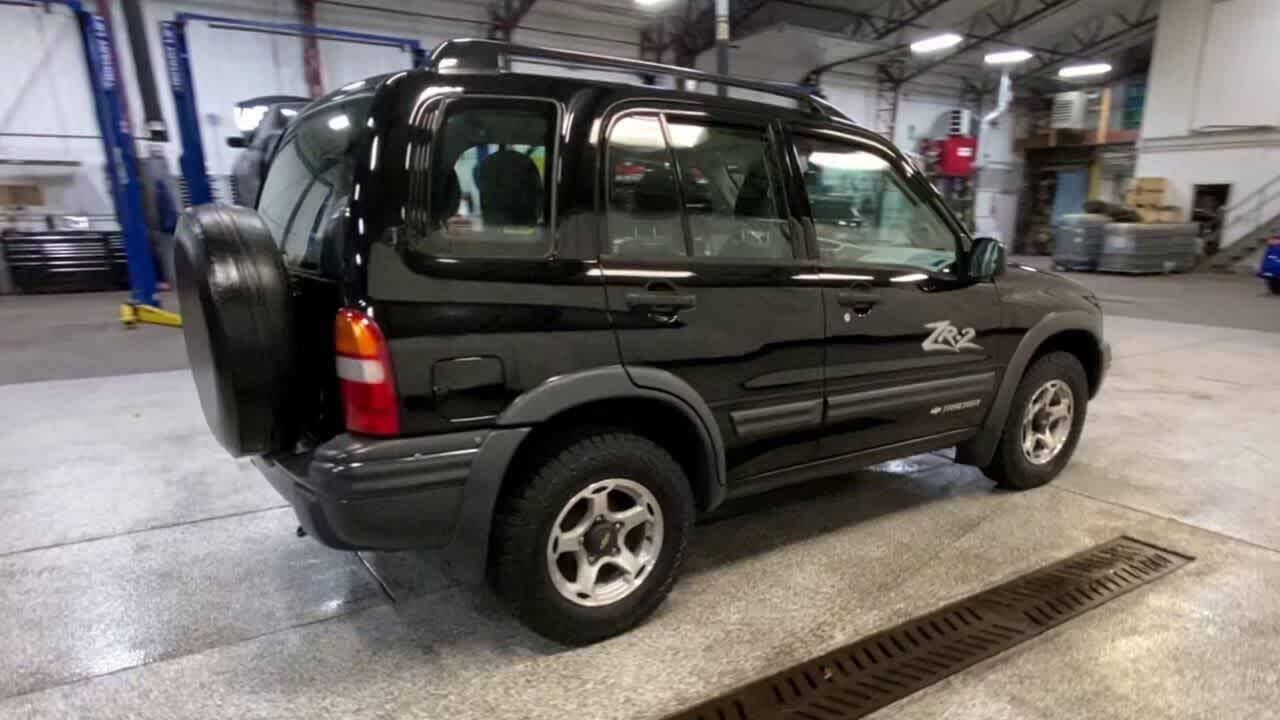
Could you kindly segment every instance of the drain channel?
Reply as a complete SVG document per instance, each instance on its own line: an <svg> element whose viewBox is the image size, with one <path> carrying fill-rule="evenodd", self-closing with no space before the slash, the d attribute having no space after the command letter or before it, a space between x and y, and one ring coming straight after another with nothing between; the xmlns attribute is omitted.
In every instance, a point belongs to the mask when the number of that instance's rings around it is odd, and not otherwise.
<svg viewBox="0 0 1280 720"><path fill-rule="evenodd" d="M1191 561L1191 557L1127 537L1120 537L849 645L667 718L673 720L845 720L864 716L1173 571Z"/></svg>

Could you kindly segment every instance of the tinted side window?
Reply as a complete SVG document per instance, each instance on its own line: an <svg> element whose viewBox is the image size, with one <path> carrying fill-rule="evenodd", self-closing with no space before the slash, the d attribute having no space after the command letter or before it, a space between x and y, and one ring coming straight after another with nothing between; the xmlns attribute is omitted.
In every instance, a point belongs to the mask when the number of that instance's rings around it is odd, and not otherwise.
<svg viewBox="0 0 1280 720"><path fill-rule="evenodd" d="M770 156L767 137L762 131L742 128L693 124L669 118L668 130L676 158L695 256L746 259L789 259L795 256L785 234L786 223L777 198L776 170Z"/></svg>
<svg viewBox="0 0 1280 720"><path fill-rule="evenodd" d="M940 272L951 270L957 258L956 236L934 209L911 192L889 163L877 154L826 140L806 137L796 137L796 150L803 173L817 235L821 260L829 264L859 264L898 265Z"/></svg>
<svg viewBox="0 0 1280 720"><path fill-rule="evenodd" d="M541 257L549 251L551 207L550 175L557 122L555 105L546 102L517 100L462 100L448 104L434 144L428 181L429 197L425 203L427 213L415 212L410 223L416 226L417 248L432 254L495 257Z"/></svg>
<svg viewBox="0 0 1280 720"><path fill-rule="evenodd" d="M604 249L605 254L641 256L683 256L734 259L788 259L793 257L778 199L776 178L766 135L758 130L690 122L676 116L668 117L665 132L659 116L626 115L611 128L608 151L608 240Z"/></svg>
<svg viewBox="0 0 1280 720"><path fill-rule="evenodd" d="M656 116L624 116L613 127L609 138L608 159L609 181L607 217L608 237L604 254L636 256L687 256L689 252L685 240L680 211L680 192L671 155L665 143L660 122Z"/></svg>
<svg viewBox="0 0 1280 720"><path fill-rule="evenodd" d="M324 232L335 208L347 201L351 193L357 145L363 133L369 102L369 98L356 98L346 102L317 110L300 119L295 129L274 158L259 198L258 209L284 253L287 264L315 268L319 262L324 239L342 240ZM339 248L328 248L335 257L340 255Z"/></svg>

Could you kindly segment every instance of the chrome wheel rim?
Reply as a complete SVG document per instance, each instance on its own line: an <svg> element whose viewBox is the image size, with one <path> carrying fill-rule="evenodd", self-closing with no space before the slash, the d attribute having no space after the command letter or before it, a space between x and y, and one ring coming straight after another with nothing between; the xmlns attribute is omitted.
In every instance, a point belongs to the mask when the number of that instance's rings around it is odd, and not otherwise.
<svg viewBox="0 0 1280 720"><path fill-rule="evenodd" d="M1066 444L1071 432L1074 413L1074 396L1069 386L1061 380L1050 380L1037 389L1027 406L1022 423L1022 449L1025 458L1033 465L1044 465L1057 457Z"/></svg>
<svg viewBox="0 0 1280 720"><path fill-rule="evenodd" d="M625 478L611 478L593 483L576 494L564 505L551 528L546 549L547 566L552 583L561 595L578 606L597 607L615 603L634 592L649 576L662 548L663 524L661 508L655 496L641 484Z"/></svg>

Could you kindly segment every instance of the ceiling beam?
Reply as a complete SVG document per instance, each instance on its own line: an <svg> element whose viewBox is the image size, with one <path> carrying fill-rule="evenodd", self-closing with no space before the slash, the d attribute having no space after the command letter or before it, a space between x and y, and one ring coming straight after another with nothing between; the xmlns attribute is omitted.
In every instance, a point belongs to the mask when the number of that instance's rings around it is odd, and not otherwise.
<svg viewBox="0 0 1280 720"><path fill-rule="evenodd" d="M1074 60L1096 59L1101 52L1110 50L1116 45L1125 41L1141 37L1154 31L1158 18L1157 10L1153 4L1146 4L1142 9L1143 13L1132 19L1124 18L1115 18L1122 21L1115 23L1106 22L1098 36L1085 43L1081 43L1075 33L1068 33L1058 46L1066 53L1063 57L1050 60L1043 59L1033 68L1017 75L1020 77L1041 77L1054 72L1069 61ZM1103 20L1109 20L1111 16L1104 16Z"/></svg>
<svg viewBox="0 0 1280 720"><path fill-rule="evenodd" d="M490 24L487 33L489 39L504 40L509 41L513 32L532 8L537 0L498 0L489 7Z"/></svg>
<svg viewBox="0 0 1280 720"><path fill-rule="evenodd" d="M878 31L872 39L878 41L883 40L909 27L913 27L921 18L937 9L951 0L908 0L904 5L909 12L904 12L901 17L888 23Z"/></svg>
<svg viewBox="0 0 1280 720"><path fill-rule="evenodd" d="M958 56L983 46L992 40L1001 39L1018 30L1027 28L1051 14L1079 1L1075 0L1038 0L1026 3L1031 9L1023 9L1023 0L999 0L982 11L971 16L968 22L968 35L984 34L988 39L973 39L962 42L955 50L948 52L929 62L913 68L900 78L899 82L906 83L951 60ZM997 20L996 15L1004 14L1007 20ZM990 32L982 32L987 28L992 28Z"/></svg>

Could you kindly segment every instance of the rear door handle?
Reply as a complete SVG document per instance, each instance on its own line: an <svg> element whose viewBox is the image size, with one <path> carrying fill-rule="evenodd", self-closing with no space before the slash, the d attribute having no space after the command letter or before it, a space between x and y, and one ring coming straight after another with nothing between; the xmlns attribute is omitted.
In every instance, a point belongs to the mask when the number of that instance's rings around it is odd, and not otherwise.
<svg viewBox="0 0 1280 720"><path fill-rule="evenodd" d="M662 314L674 314L680 311L694 308L696 304L696 295L668 292L641 291L627 293L625 297L628 307L633 308L645 308L655 313Z"/></svg>

